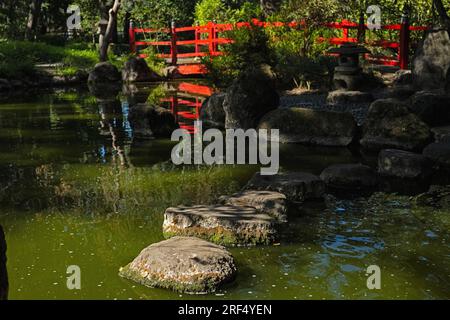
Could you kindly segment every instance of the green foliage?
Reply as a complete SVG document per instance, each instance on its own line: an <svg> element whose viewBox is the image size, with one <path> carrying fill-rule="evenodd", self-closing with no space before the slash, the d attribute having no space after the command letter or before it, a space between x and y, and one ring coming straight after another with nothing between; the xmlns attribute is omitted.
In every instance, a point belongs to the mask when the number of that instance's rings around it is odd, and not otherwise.
<svg viewBox="0 0 450 320"><path fill-rule="evenodd" d="M200 0L195 7L195 23L199 25L204 25L212 21L219 23L234 23L244 21L249 21L254 18L257 18L261 16L261 9L258 1L254 1L212 0Z"/></svg>
<svg viewBox="0 0 450 320"><path fill-rule="evenodd" d="M210 76L215 83L220 86L227 85L234 79L251 67L262 64L274 65L276 58L273 51L270 48L268 35L263 28L254 25L250 28L243 28L235 29L227 33L227 37L233 40L233 42L224 46L223 50L227 54L212 59L208 57L203 60L210 72Z"/></svg>
<svg viewBox="0 0 450 320"><path fill-rule="evenodd" d="M9 41L5 42L0 42L0 77L11 78L16 78L29 77L36 73L35 64L42 63L62 63L62 66L58 68L57 73L63 75L73 75L79 70L87 70L93 67L98 61L98 56L97 52L82 45L73 44L66 47L61 47L53 46L38 42L18 41Z"/></svg>

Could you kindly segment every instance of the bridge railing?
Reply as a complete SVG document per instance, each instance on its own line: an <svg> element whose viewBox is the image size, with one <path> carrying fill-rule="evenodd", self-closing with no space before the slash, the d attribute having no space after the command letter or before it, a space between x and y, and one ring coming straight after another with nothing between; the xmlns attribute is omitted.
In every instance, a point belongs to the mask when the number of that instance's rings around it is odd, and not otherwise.
<svg viewBox="0 0 450 320"><path fill-rule="evenodd" d="M132 52L144 56L146 54L139 53L140 48L151 46L167 48L165 53L159 53L160 58L170 59L172 65L185 64L179 59L199 58L209 56L223 55L220 45L231 43L232 40L221 35L225 32L238 28L257 26L265 28L274 27L288 27L301 29L306 26L304 22L292 22L288 23L278 22L265 22L254 19L250 22L242 22L234 24L218 24L211 22L202 26L176 27L173 22L170 28L161 29L141 28L135 28L131 22L129 30L130 48ZM318 37L315 41L326 42L332 45L339 45L346 42L363 43L370 46L385 49L393 49L395 53L394 57L367 54L365 58L372 63L389 66L396 66L407 70L409 62L409 52L411 44L410 32L415 31L425 31L429 27L421 26L410 26L407 17L402 17L401 24L383 25L380 30L388 30L398 32L397 40L373 40L367 39L366 34L369 28L366 24L353 22L346 20L339 22L326 23L322 24L324 29L341 30L342 34L340 37ZM137 38L141 34L151 35L157 33L167 34L166 40L143 40ZM207 69L199 68L197 73L205 73ZM351 36L351 30L357 30L357 36ZM179 50L188 46L191 50Z"/></svg>

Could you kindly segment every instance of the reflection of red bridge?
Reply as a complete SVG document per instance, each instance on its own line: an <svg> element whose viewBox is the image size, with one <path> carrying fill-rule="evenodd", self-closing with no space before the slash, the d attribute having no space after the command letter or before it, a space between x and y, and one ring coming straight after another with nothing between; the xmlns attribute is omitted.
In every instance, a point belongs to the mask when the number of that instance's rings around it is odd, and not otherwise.
<svg viewBox="0 0 450 320"><path fill-rule="evenodd" d="M253 18L251 23L245 22L233 24L216 24L211 22L204 26L191 26L178 28L174 27L163 29L137 28L131 24L129 31L130 35L130 48L133 53L139 53L140 48L151 46L164 49L159 55L173 65L177 65L180 73L186 75L208 73L205 67L200 60L205 57L213 57L223 54L220 46L232 42L229 38L224 37L224 33L235 28L251 27L253 25L265 28L279 27L304 28L306 23L263 22ZM377 56L367 55L366 59L375 64L394 66L404 69L408 68L410 43L410 31L425 31L428 27L420 27L410 26L405 18L401 24L388 25L382 26L382 30L397 31L396 41L388 40L367 40L368 26L362 23L356 23L345 20L341 22L326 23L322 25L325 30L343 30L340 37L318 37L317 41L337 45L347 42L361 42L376 48L391 49L395 52L395 56ZM154 35L160 34L165 40L146 40L146 35ZM350 36L351 31L356 31L356 35Z"/></svg>
<svg viewBox="0 0 450 320"><path fill-rule="evenodd" d="M169 97L163 98L161 101L168 104L180 127L191 133L195 131L193 122L198 119L199 119L201 107L205 99L211 95L212 95L213 91L211 87L204 85L185 82L181 82L174 91L170 93Z"/></svg>

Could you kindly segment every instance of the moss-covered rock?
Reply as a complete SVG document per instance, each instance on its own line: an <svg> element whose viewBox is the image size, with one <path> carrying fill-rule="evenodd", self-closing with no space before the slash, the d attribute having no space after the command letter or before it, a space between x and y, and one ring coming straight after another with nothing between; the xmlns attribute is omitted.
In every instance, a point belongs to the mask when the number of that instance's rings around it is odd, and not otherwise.
<svg viewBox="0 0 450 320"><path fill-rule="evenodd" d="M216 291L221 285L234 280L237 270L232 256L224 247L193 237L175 237L168 240L153 244L144 249L133 261L124 267L120 268L119 272L119 276L132 280L149 287L154 287L165 288L180 292L191 293L208 293Z"/></svg>
<svg viewBox="0 0 450 320"><path fill-rule="evenodd" d="M226 245L245 245L268 244L272 243L276 237L276 220L272 217L266 214L259 213L255 208L251 207L225 205L205 206L199 206L188 207L182 206L167 209L164 214L163 233L166 238L178 235L183 236L194 236L211 241L215 243Z"/></svg>
<svg viewBox="0 0 450 320"><path fill-rule="evenodd" d="M367 149L372 149L377 150L387 148L392 148L404 150L422 150L431 139L432 135L429 127L414 114L409 111L407 105L394 99L383 99L378 100L371 104L366 120L363 126L363 136L360 141L361 145Z"/></svg>
<svg viewBox="0 0 450 320"><path fill-rule="evenodd" d="M347 146L352 142L357 131L357 124L353 117L350 113L343 113L324 111L319 111L303 108L280 108L265 115L261 120L259 126L260 129L279 129L280 139L280 143L300 143L313 145L332 146Z"/></svg>

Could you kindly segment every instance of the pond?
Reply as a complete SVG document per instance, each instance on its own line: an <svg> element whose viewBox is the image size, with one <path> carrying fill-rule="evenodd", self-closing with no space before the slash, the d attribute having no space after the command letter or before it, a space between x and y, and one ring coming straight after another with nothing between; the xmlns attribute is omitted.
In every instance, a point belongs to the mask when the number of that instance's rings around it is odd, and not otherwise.
<svg viewBox="0 0 450 320"><path fill-rule="evenodd" d="M213 295L194 296L153 288L148 288L118 277L118 269L130 262L145 246L162 240L163 213L167 207L183 204L211 203L221 195L230 194L240 189L259 168L252 166L220 166L177 169L169 165L170 153L174 143L166 139L136 139L129 115L136 97L170 108L177 114L180 125L190 127L207 92L202 84L196 83L181 87L179 83L140 88L132 94L126 92L120 96L118 107L110 109L85 91L65 91L34 94L29 97L0 102L0 224L4 226L8 248L8 264L11 299L309 299L450 299L450 212L418 210L412 207L406 197L380 193L371 197L351 200L331 199L325 203L311 202L292 210L279 242L271 246L230 248L238 267L238 279ZM346 149L322 148L309 148L296 145L283 145L280 151L282 169L319 173L330 164L371 161ZM71 264L81 268L81 290L67 290L66 271ZM381 267L381 290L368 290L366 270L371 264Z"/></svg>

